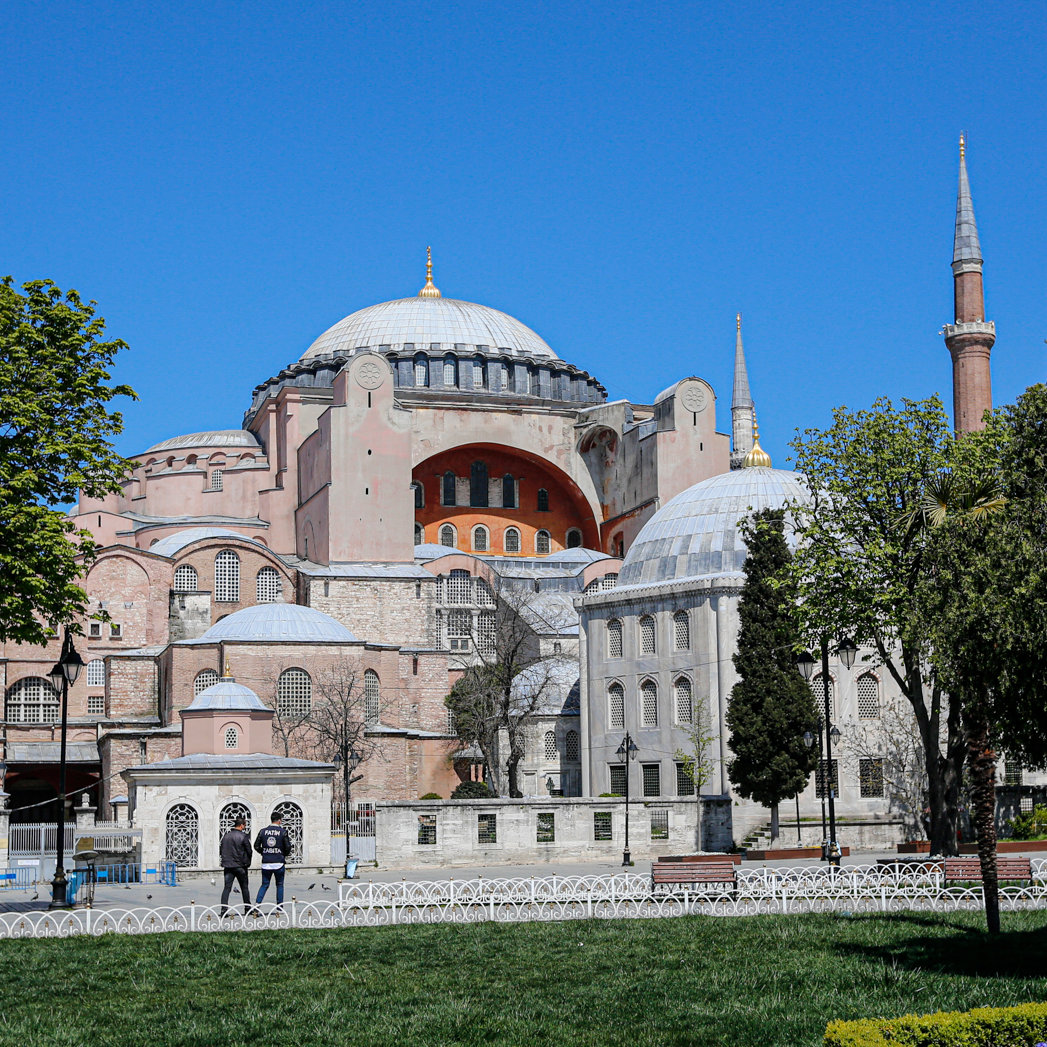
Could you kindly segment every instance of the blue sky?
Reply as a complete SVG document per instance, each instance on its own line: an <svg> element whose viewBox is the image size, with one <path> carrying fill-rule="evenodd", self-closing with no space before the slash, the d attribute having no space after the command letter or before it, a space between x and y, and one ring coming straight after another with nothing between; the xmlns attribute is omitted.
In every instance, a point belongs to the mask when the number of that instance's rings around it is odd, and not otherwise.
<svg viewBox="0 0 1047 1047"><path fill-rule="evenodd" d="M425 245L433 244L436 282L444 294L504 309L535 329L566 359L600 377L611 396L647 402L679 376L700 374L717 389L718 427L728 432L735 312L742 310L751 382L766 447L781 466L794 428L828 425L832 405L866 406L877 396L951 395L949 358L938 330L952 318L950 267L959 131L969 132L968 163L985 260L987 315L998 325L993 360L994 401L1003 404L1044 376L1047 123L1044 66L1047 23L1041 4L882 4L438 3L16 3L6 3L0 162L0 267L20 281L46 276L97 300L112 335L130 343L115 376L138 389L119 448L128 455L177 433L238 426L253 386L296 359L322 330L359 307L415 293L423 282Z"/></svg>

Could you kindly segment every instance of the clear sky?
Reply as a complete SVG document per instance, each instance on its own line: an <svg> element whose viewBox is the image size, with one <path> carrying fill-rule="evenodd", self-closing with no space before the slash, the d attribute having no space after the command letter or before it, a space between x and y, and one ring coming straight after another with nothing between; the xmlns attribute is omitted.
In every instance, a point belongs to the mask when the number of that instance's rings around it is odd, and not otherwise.
<svg viewBox="0 0 1047 1047"><path fill-rule="evenodd" d="M425 245L433 244L436 283L446 295L500 308L537 330L562 358L597 375L612 397L644 402L689 373L709 379L718 394L718 426L728 432L735 312L742 311L750 377L765 446L781 466L794 428L828 425L832 405L866 406L877 396L951 395L949 358L938 330L952 319L951 262L959 131L968 131L968 162L985 263L987 315L998 327L992 365L995 403L1006 403L1044 374L1047 165L1046 22L1043 4L843 3L369 3L30 3L7 0L0 122L0 268L20 282L45 276L97 300L111 335L130 343L115 376L139 390L118 449L129 455L176 433L239 426L253 386L295 360L323 330L359 307L416 293L423 282Z"/></svg>

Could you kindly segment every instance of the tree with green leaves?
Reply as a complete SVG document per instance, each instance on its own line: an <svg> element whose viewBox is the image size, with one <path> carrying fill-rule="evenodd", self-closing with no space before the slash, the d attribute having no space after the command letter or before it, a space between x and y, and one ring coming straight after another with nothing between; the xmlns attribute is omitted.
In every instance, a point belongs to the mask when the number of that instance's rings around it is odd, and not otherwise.
<svg viewBox="0 0 1047 1047"><path fill-rule="evenodd" d="M771 808L771 838L779 836L779 804L800 792L805 786L818 758L803 742L804 733L818 730L818 718L813 693L795 667L794 659L800 640L792 607L793 596L784 574L791 558L784 534L784 510L764 509L741 525L748 552L739 607L739 631L734 663L740 679L731 691L726 718L732 757L727 774L741 795Z"/></svg>
<svg viewBox="0 0 1047 1047"><path fill-rule="evenodd" d="M714 747L715 737L705 702L698 702L692 710L692 722L685 730L689 746L675 750L675 758L694 787L698 808L697 831L697 848L700 852L702 848L701 832L701 798L702 788L707 784L715 770L716 758Z"/></svg>
<svg viewBox="0 0 1047 1047"><path fill-rule="evenodd" d="M904 401L899 409L883 398L864 411L835 408L832 426L826 430L809 429L792 443L797 469L805 475L812 494L809 504L792 506L800 541L790 569L804 641L814 645L822 636L848 633L859 647L870 647L913 710L924 751L932 852L956 854L958 809L966 747L959 703L949 700L931 657L933 638L929 622L916 594L927 570L925 554L929 537L925 529L898 525L925 504L926 484L949 466L956 454L956 441L939 398L922 401Z"/></svg>
<svg viewBox="0 0 1047 1047"><path fill-rule="evenodd" d="M117 352L127 347L121 340L103 341L105 320L95 315L94 302L84 303L75 290L63 294L50 280L31 281L18 290L9 276L0 281L0 640L42 644L61 627L88 613L85 592L75 583L98 550L89 531L78 529L58 507L76 500L79 491L95 499L120 490L130 465L114 451L112 441L123 429L121 414L107 407L118 396L136 397L130 386L110 384L110 369Z"/></svg>

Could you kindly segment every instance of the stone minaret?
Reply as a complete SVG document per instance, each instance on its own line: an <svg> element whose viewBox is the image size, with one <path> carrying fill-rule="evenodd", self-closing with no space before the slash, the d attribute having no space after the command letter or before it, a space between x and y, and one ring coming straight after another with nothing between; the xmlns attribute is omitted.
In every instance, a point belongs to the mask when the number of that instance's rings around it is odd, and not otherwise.
<svg viewBox="0 0 1047 1047"><path fill-rule="evenodd" d="M741 331L741 313L736 316L736 341L734 379L731 411L732 415L732 452L730 458L730 469L741 468L754 443L754 404L750 394Z"/></svg>
<svg viewBox="0 0 1047 1047"><path fill-rule="evenodd" d="M995 324L985 320L982 268L983 264L965 161L965 139L960 137L960 160L953 261L955 322L944 327L945 340L953 361L954 424L956 432L967 432L983 428L983 413L992 407L990 375L990 353L995 340Z"/></svg>

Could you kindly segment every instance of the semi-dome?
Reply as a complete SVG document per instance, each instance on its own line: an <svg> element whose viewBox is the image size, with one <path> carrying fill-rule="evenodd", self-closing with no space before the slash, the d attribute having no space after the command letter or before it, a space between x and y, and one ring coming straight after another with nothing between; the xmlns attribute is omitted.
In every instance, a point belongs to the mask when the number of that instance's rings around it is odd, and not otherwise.
<svg viewBox="0 0 1047 1047"><path fill-rule="evenodd" d="M485 346L490 350L533 358L557 359L556 354L538 334L510 315L492 308L469 302L439 297L412 297L377 304L352 313L320 335L303 355L303 361L329 354L347 354L366 347L377 350L380 345L400 349L408 343L420 351L429 352L432 345L437 344L445 351L453 351L456 344L467 346L471 352L477 346Z"/></svg>
<svg viewBox="0 0 1047 1047"><path fill-rule="evenodd" d="M677 495L655 514L641 530L632 544L622 566L616 591L628 586L649 585L693 578L742 574L747 551L739 530L739 522L753 512L768 508L780 508L788 502L807 501L810 496L804 476L791 471L762 467L735 470L704 480Z"/></svg>
<svg viewBox="0 0 1047 1047"><path fill-rule="evenodd" d="M198 642L239 641L274 641L308 643L341 642L356 642L357 638L343 625L335 619L314 608L293 604L264 604L246 608L228 615L205 632Z"/></svg>
<svg viewBox="0 0 1047 1047"><path fill-rule="evenodd" d="M257 449L261 447L258 439L252 432L244 430L215 430L172 437L149 447L144 454L168 450L198 448L243 447Z"/></svg>
<svg viewBox="0 0 1047 1047"><path fill-rule="evenodd" d="M172 557L189 545L195 542L213 538L233 538L248 541L254 541L250 537L241 533L220 527L195 527L186 529L164 537L150 547L148 551L157 555L168 557Z"/></svg>
<svg viewBox="0 0 1047 1047"><path fill-rule="evenodd" d="M266 706L254 691L230 678L223 678L217 683L206 688L199 693L184 711L191 712L210 710L266 710Z"/></svg>

